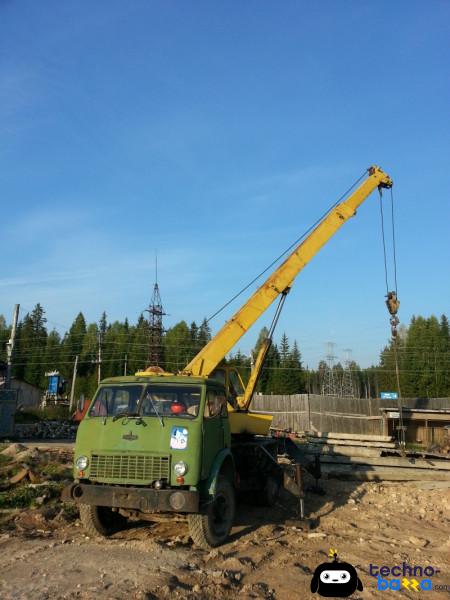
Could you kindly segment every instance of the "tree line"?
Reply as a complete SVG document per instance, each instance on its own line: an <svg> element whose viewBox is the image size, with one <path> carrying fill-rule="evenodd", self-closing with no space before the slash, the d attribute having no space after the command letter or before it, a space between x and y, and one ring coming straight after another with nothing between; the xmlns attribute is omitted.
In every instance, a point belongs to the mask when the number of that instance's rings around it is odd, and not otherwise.
<svg viewBox="0 0 450 600"><path fill-rule="evenodd" d="M92 397L96 388L100 369L101 378L134 373L148 366L149 346L151 337L148 321L141 314L135 324L130 324L128 320L108 322L105 312L97 323L88 323L81 312L77 315L68 331L63 336L54 329L48 330L45 309L39 304L18 323L14 361L13 375L43 389L47 387L47 373L56 369L67 381L72 378L75 357L78 356L76 396ZM343 380L350 377L354 394L359 397L377 397L381 391L397 391L393 342L381 350L379 363L363 370L354 360L343 366L340 362L331 366L322 360L316 369L305 369L297 342L283 333L279 342L271 345L258 384L257 391L267 394L321 393L327 372L331 367L337 395L341 393ZM440 320L435 317L413 317L409 326L400 328L397 345L401 391L403 397L450 397L450 338L448 318L443 314ZM160 365L164 370L175 373L184 367L211 338L211 331L207 321L203 320L200 324L181 321L163 332L158 352ZM249 356L238 351L226 358L225 362L238 368L246 381L259 350L268 333L263 327ZM6 343L10 335L10 328L0 314L0 361L6 360Z"/></svg>

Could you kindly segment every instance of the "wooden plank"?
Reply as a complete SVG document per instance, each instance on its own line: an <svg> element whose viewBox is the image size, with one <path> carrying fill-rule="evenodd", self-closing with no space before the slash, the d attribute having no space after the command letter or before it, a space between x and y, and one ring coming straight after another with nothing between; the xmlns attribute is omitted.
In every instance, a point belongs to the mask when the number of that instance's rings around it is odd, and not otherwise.
<svg viewBox="0 0 450 600"><path fill-rule="evenodd" d="M373 458L369 457L325 455L321 454L321 463L338 464L361 464L371 466L392 467L418 469L425 469L449 471L450 473L450 461L442 460L417 460L413 463L409 462L407 458L397 457L383 457Z"/></svg>
<svg viewBox="0 0 450 600"><path fill-rule="evenodd" d="M391 436L376 435L366 434L349 434L345 433L323 432L316 432L313 436L322 439L329 438L345 440L356 440L360 441L364 440L369 441L384 441L389 442L393 440Z"/></svg>
<svg viewBox="0 0 450 600"><path fill-rule="evenodd" d="M307 448L300 446L300 448L305 454L309 455L332 456L338 455L343 456L355 456L376 458L381 456L382 449L357 447L341 447L336 451L333 447L312 445Z"/></svg>
<svg viewBox="0 0 450 600"><path fill-rule="evenodd" d="M380 480L417 481L450 481L450 473L446 471L421 470L394 468L370 467L339 465L321 465L322 472L329 476L338 477L342 475L357 479Z"/></svg>
<svg viewBox="0 0 450 600"><path fill-rule="evenodd" d="M395 442L359 442L355 440L346 440L322 439L310 438L309 442L318 446L325 445L336 447L342 447L346 446L351 447L371 447L382 448L388 450L396 449L396 445Z"/></svg>

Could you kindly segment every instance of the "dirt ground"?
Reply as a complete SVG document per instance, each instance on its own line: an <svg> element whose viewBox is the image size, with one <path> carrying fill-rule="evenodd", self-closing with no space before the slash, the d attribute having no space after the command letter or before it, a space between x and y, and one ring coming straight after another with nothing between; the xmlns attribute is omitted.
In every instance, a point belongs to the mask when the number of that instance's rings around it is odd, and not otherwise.
<svg viewBox="0 0 450 600"><path fill-rule="evenodd" d="M29 509L4 511L0 534L0 596L1 600L18 599L109 599L145 600L164 598L231 599L237 598L294 599L319 598L319 594L311 594L310 584L315 568L321 563L330 561L328 554L330 548L337 549L339 560L351 563L357 570L365 590L353 594L351 598L450 598L450 489L432 485L363 483L326 480L323 484L326 495L307 495L306 509L311 521L303 523L296 518L297 501L284 493L275 509L239 505L235 526L228 544L211 552L196 549L189 540L187 524L182 517L163 518L152 523L134 522L125 530L108 539L91 539L85 535L76 514L56 503ZM388 591L377 591L377 578L369 573L370 565L393 567L404 563L413 566L431 566L441 572L431 577L432 585L448 585L449 591Z"/></svg>

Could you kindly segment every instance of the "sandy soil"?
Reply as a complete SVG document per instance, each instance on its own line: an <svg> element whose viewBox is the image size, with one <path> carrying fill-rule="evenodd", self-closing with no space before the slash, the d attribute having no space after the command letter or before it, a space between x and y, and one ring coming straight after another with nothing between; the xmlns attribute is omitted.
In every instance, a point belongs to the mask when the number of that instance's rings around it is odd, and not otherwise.
<svg viewBox="0 0 450 600"><path fill-rule="evenodd" d="M78 520L71 519L54 507L11 513L0 532L0 599L119 599L188 598L206 599L227 598L303 599L321 597L310 592L310 580L317 565L327 561L330 547L337 549L339 559L355 565L365 590L353 594L351 598L450 598L450 489L424 489L412 484L388 484L329 481L322 482L327 494L321 496L310 494L305 505L312 521L303 523L296 518L297 503L285 493L274 510L240 505L230 541L218 550L207 552L192 547L185 520L175 517L152 523L131 523L127 529L106 540L86 537ZM431 578L433 585L449 585L449 591L377 591L377 579L369 573L370 564L392 567L404 563L415 566L431 566L441 572Z"/></svg>

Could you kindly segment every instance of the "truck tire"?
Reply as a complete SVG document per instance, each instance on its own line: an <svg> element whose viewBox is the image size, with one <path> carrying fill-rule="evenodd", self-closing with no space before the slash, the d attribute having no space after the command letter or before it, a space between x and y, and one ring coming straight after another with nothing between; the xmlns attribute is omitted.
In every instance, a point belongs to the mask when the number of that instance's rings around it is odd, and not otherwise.
<svg viewBox="0 0 450 600"><path fill-rule="evenodd" d="M85 530L88 534L94 537L107 537L118 531L124 527L127 521L127 519L118 513L107 507L94 506L86 504L79 504L80 519Z"/></svg>
<svg viewBox="0 0 450 600"><path fill-rule="evenodd" d="M234 520L235 510L235 496L233 486L227 477L219 476L213 501L208 504L204 514L190 514L188 517L190 535L195 544L199 547L205 549L210 549L218 546L224 543L228 537Z"/></svg>

